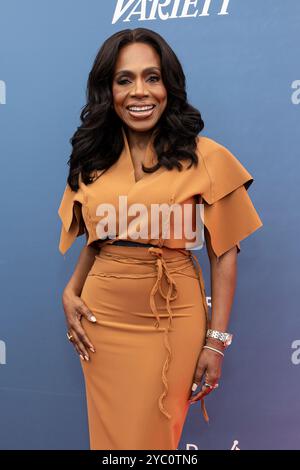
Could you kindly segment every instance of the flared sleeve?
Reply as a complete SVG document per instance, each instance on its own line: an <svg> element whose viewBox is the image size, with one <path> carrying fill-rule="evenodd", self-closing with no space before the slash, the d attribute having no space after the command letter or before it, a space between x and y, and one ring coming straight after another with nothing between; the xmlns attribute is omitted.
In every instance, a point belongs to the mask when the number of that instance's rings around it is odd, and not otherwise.
<svg viewBox="0 0 300 470"><path fill-rule="evenodd" d="M237 252L240 253L240 241L247 237L263 225L261 220L252 202L248 193L248 189L253 182L254 178L235 156L225 147L219 144L214 150L206 155L202 154L202 160L205 167L207 177L205 186L200 195L200 200L204 205L204 217L203 222L210 235L212 248L218 258L219 257L234 246L237 246Z"/></svg>
<svg viewBox="0 0 300 470"><path fill-rule="evenodd" d="M76 238L77 237L84 234L86 229L82 215L82 199L80 191L75 192L70 188L69 184L67 184L64 191L58 211L58 213L62 223L59 244L59 250L63 256L71 246Z"/></svg>

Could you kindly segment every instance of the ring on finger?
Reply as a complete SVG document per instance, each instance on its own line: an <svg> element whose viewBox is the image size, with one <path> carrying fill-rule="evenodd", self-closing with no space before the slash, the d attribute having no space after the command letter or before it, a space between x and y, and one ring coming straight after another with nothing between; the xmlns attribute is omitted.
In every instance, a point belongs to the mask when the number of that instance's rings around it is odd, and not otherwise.
<svg viewBox="0 0 300 470"><path fill-rule="evenodd" d="M74 341L74 338L72 334L68 331L66 334L69 341L72 342Z"/></svg>
<svg viewBox="0 0 300 470"><path fill-rule="evenodd" d="M218 388L219 384L217 383L216 383L213 385L210 384L206 382L202 385L204 385L206 387L210 388L212 390Z"/></svg>

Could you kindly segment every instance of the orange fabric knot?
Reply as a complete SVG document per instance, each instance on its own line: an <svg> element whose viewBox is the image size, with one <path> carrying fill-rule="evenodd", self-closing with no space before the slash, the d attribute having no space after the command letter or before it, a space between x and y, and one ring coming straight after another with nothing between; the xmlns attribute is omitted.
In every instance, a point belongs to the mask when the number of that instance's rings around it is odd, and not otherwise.
<svg viewBox="0 0 300 470"><path fill-rule="evenodd" d="M167 373L172 356L172 354L168 336L172 321L172 311L170 305L170 301L175 300L178 293L176 284L169 271L165 260L163 256L163 249L158 247L150 247L148 250L152 255L156 257L156 261L157 277L150 294L150 307L156 319L155 327L158 328L160 323L160 319L155 300L155 296L158 291L166 301L166 308L169 315L167 328L164 328L164 344L167 351L167 356L162 369L162 379L164 386L164 390L159 399L159 409L169 420L171 416L165 409L163 403L163 399L167 396L168 390ZM162 280L164 274L168 284L168 290L166 294L162 291Z"/></svg>
<svg viewBox="0 0 300 470"><path fill-rule="evenodd" d="M169 271L166 261L163 256L163 248L159 247L151 247L147 250L155 257L155 264L157 272L156 280L150 294L150 307L156 319L155 326L157 329L160 324L160 319L155 300L155 296L158 292L166 301L166 309L169 315L168 318L168 326L164 330L164 344L167 351L167 356L162 368L162 381L165 388L159 398L159 410L170 420L171 416L165 408L163 404L163 400L167 396L168 388L167 374L172 356L168 333L169 333L171 326L173 317L170 302L171 301L176 299L178 294L177 286ZM206 301L206 296L204 282L201 268L196 256L189 252L189 256L196 262L197 269L196 269L200 287L202 299L207 319L206 328L209 327L208 307ZM201 407L205 421L209 423L209 418L204 401L204 397L201 400ZM168 284L167 294L162 291L162 280L164 274Z"/></svg>

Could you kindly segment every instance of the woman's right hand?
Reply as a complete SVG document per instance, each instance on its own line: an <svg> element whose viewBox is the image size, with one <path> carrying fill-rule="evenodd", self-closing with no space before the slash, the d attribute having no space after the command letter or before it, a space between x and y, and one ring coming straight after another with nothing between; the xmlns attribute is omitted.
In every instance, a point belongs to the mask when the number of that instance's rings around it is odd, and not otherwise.
<svg viewBox="0 0 300 470"><path fill-rule="evenodd" d="M90 357L88 351L89 348L92 352L96 352L94 347L83 329L80 321L82 316L93 323L97 321L95 317L88 308L81 298L81 297L69 289L66 288L63 293L62 300L68 331L68 333L73 336L71 341L80 357L83 360L89 361Z"/></svg>

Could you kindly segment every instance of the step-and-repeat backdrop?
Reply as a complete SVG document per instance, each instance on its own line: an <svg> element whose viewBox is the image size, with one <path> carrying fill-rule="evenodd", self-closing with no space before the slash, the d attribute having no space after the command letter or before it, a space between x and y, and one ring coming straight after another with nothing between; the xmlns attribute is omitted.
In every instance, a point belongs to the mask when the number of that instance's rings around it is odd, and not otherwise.
<svg viewBox="0 0 300 470"><path fill-rule="evenodd" d="M146 27L160 33L176 52L186 74L188 98L201 112L205 125L202 134L217 140L231 150L255 177L249 193L264 224L262 228L243 241L238 259L238 281L229 327L235 339L226 352L220 386L206 398L210 424L204 422L199 403L191 406L180 443L179 449L296 449L300 447L300 405L299 394L300 348L299 293L299 200L300 146L299 142L300 82L298 40L299 36L300 2L296 0L92 0L86 2L77 0L0 0L0 88L1 218L0 417L0 449L88 449L88 433L84 383L78 356L66 339L66 328L61 300L62 291L72 273L85 238L80 236L64 258L57 250L61 224L57 212L67 175L67 161L71 148L69 139L79 124L79 113L85 103L86 81L95 56L103 41L114 32L127 28ZM210 296L208 259L204 250L197 253L204 270L207 292Z"/></svg>

